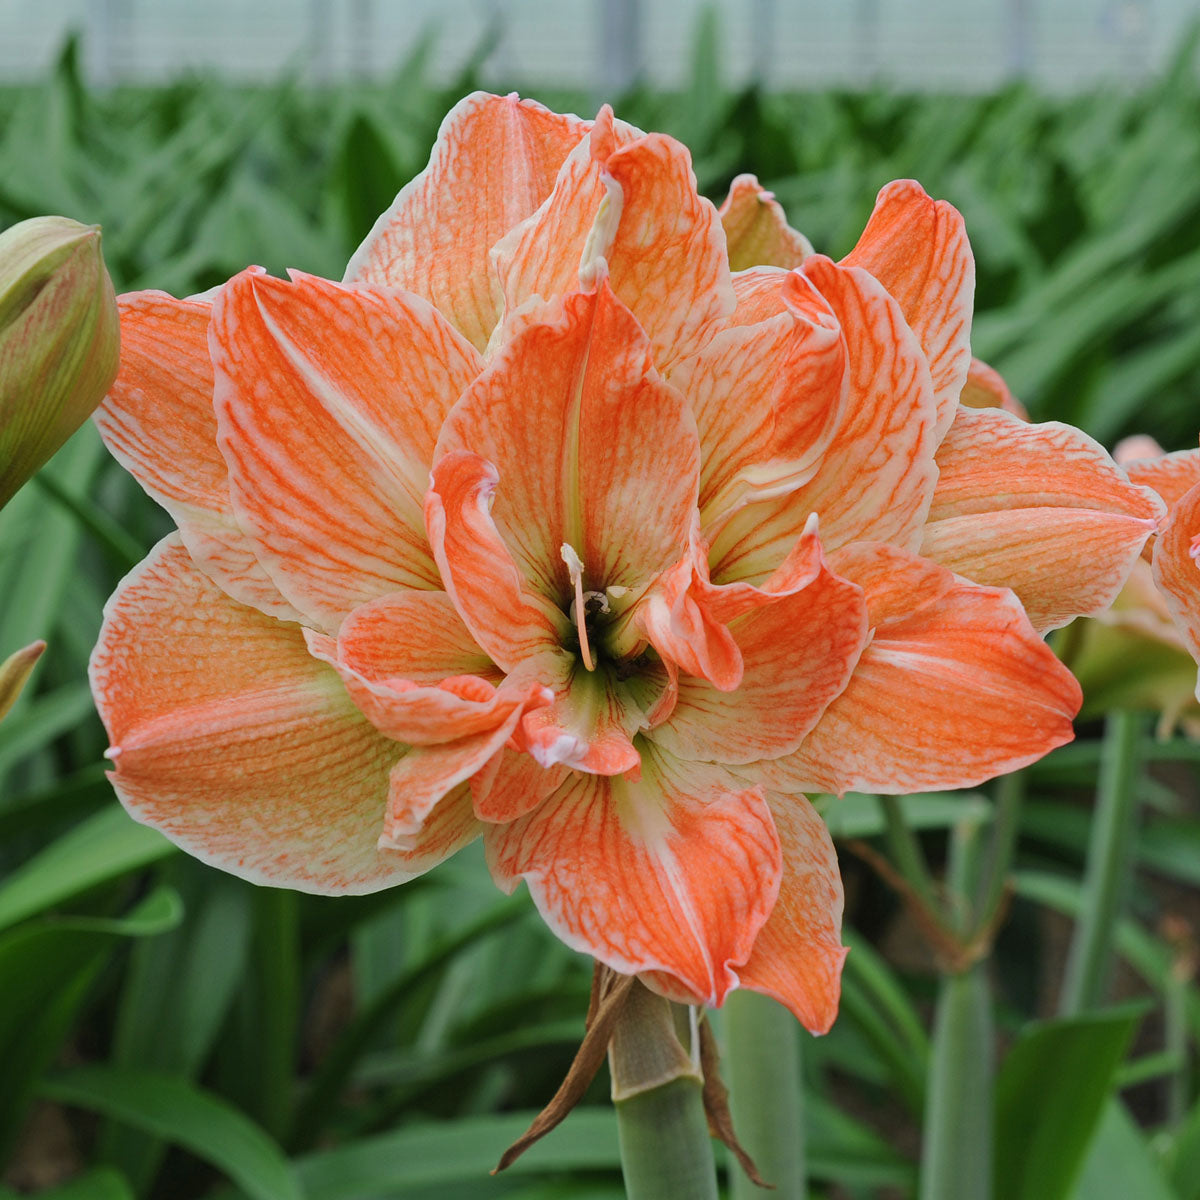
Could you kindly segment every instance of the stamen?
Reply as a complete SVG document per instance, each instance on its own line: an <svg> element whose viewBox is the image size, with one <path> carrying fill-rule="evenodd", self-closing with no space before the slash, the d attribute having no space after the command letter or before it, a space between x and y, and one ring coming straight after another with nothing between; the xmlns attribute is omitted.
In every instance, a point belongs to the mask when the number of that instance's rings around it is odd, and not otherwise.
<svg viewBox="0 0 1200 1200"><path fill-rule="evenodd" d="M586 625L586 605L582 582L583 564L575 550L566 542L560 548L560 556L568 568L569 576L574 588L575 598L572 608L579 636L581 658L585 667L590 672L596 668L591 654Z"/></svg>

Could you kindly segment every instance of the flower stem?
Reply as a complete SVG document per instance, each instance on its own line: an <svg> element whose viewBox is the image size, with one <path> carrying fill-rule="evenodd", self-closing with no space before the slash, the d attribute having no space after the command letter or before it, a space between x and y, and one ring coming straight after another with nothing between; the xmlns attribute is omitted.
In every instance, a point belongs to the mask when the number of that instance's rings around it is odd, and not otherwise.
<svg viewBox="0 0 1200 1200"><path fill-rule="evenodd" d="M623 1172L628 1200L665 1200L669 1197L708 1200L718 1200L715 1160L703 1099L703 1083L699 1065L698 1030L687 1009L673 1004L636 982L625 1003L609 1044L609 1061ZM678 1029L687 1029L688 1049L678 1039Z"/></svg>
<svg viewBox="0 0 1200 1200"><path fill-rule="evenodd" d="M682 1077L615 1103L623 1174L628 1200L663 1200L667 1197L686 1197L690 1200L717 1200L715 1161L702 1100L702 1086L697 1080Z"/></svg>
<svg viewBox="0 0 1200 1200"><path fill-rule="evenodd" d="M764 1179L773 1185L775 1200L803 1200L806 1196L800 1025L789 1011L766 995L739 989L728 996L722 1013L733 1127ZM739 1169L731 1165L731 1200L762 1200L764 1193Z"/></svg>
<svg viewBox="0 0 1200 1200"><path fill-rule="evenodd" d="M940 907L930 871L919 841L907 822L898 796L882 795L877 798L886 821L886 838L893 862L913 891L931 913L938 914Z"/></svg>
<svg viewBox="0 0 1200 1200"><path fill-rule="evenodd" d="M1081 909L1069 951L1059 1008L1063 1015L1075 1015L1101 1003L1109 974L1115 930L1128 881L1134 843L1141 722L1137 714L1119 710L1109 714L1105 731L1096 805L1091 831Z"/></svg>
<svg viewBox="0 0 1200 1200"><path fill-rule="evenodd" d="M940 984L932 1043L931 1076L927 1094L921 1162L920 1200L990 1200L992 1192L993 1058L994 1048L993 1009L985 959L961 971L944 974ZM949 896L959 930L968 927L974 919L969 898L975 893L980 871L980 826L962 822L952 830L947 877Z"/></svg>

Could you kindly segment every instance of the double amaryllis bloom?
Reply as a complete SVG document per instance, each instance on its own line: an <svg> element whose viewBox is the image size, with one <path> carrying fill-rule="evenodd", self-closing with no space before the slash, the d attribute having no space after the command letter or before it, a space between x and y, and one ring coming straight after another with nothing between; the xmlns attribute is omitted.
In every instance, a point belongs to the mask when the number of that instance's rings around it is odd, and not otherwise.
<svg viewBox="0 0 1200 1200"><path fill-rule="evenodd" d="M474 94L447 116L427 170L404 189L352 260L344 283L245 270L206 302L144 292L122 298L123 368L98 420L110 448L179 523L112 598L92 666L94 690L111 738L114 785L129 811L201 858L255 881L328 893L365 892L409 880L481 835L495 883L510 891L524 878L543 919L564 942L676 999L716 1005L739 984L778 997L814 1032L827 1029L837 1010L842 894L833 846L806 794L967 786L1026 763L1069 739L1080 691L1039 634L1110 603L1163 509L1078 430L958 405L971 369L972 258L959 213L907 181L885 187L859 244L842 263L813 253L751 177L740 178L720 212L698 194L685 147L602 114L589 123L522 100Z"/></svg>

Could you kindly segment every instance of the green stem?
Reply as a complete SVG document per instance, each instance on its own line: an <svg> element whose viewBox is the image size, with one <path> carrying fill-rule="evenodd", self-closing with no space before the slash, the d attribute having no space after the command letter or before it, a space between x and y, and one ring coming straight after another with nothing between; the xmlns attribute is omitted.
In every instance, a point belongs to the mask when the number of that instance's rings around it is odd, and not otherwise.
<svg viewBox="0 0 1200 1200"><path fill-rule="evenodd" d="M946 976L941 982L935 1019L930 1083L927 1098L921 1161L920 1200L990 1200L992 1185L992 1059L993 1043L992 1004L984 961L961 974Z"/></svg>
<svg viewBox="0 0 1200 1200"><path fill-rule="evenodd" d="M258 1103L259 1117L265 1128L277 1137L282 1137L291 1116L299 1019L300 972L297 894L278 888L261 887L254 890L255 916L255 945L260 1013L266 1018L258 1022L257 1051L259 1058Z"/></svg>
<svg viewBox="0 0 1200 1200"><path fill-rule="evenodd" d="M1111 965L1113 944L1135 849L1138 755L1141 721L1135 713L1117 710L1109 715L1105 732L1095 814L1093 818L1081 910L1069 950L1059 1008L1062 1015L1074 1015L1097 1006L1103 997Z"/></svg>
<svg viewBox="0 0 1200 1200"><path fill-rule="evenodd" d="M674 1196L688 1200L718 1200L714 1156L702 1100L702 1086L697 1080L682 1077L615 1103L623 1174L628 1200L665 1200Z"/></svg>
<svg viewBox="0 0 1200 1200"><path fill-rule="evenodd" d="M729 995L724 1007L725 1060L734 1130L765 1180L776 1188L772 1194L777 1200L805 1200L806 1188L800 1027L794 1016L779 1003L762 994L740 989ZM731 1166L731 1200L762 1200L763 1193L737 1166Z"/></svg>
<svg viewBox="0 0 1200 1200"><path fill-rule="evenodd" d="M939 914L941 909L928 865L919 841L906 821L899 796L882 795L877 797L885 819L887 841L894 864L931 914Z"/></svg>
<svg viewBox="0 0 1200 1200"><path fill-rule="evenodd" d="M1015 850L1025 789L1025 776L1019 771L1000 778L996 786L995 813L993 821L987 865L977 895L978 926L985 926L992 921L1004 896Z"/></svg>

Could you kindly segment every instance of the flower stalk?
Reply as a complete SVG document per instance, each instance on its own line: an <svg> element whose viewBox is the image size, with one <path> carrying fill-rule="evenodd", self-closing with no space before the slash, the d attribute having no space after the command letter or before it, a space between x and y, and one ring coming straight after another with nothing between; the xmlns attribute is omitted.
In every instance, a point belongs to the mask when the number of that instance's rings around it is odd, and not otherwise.
<svg viewBox="0 0 1200 1200"><path fill-rule="evenodd" d="M780 1200L803 1200L807 1196L800 1027L794 1016L770 997L741 989L730 995L722 1012L733 1124L763 1178L775 1189L773 1195ZM761 1200L763 1190L740 1170L730 1169L731 1200Z"/></svg>
<svg viewBox="0 0 1200 1200"><path fill-rule="evenodd" d="M1110 970L1116 925L1128 884L1135 832L1141 719L1130 711L1118 710L1109 715L1105 731L1095 813L1091 831L1081 910L1070 946L1059 1007L1061 1015L1071 1016L1095 1007L1102 1001Z"/></svg>

